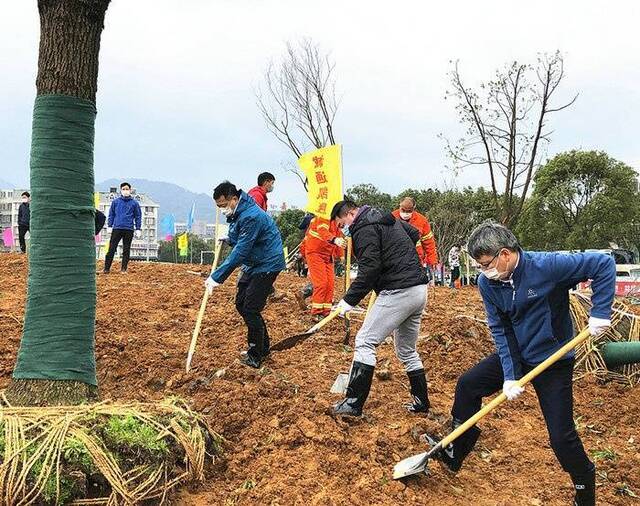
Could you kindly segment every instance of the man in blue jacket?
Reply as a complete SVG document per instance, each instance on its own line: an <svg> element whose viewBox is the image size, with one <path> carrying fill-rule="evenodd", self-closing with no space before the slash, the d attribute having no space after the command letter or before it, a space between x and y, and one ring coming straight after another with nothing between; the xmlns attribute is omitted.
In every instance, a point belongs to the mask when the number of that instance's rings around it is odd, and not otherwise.
<svg viewBox="0 0 640 506"><path fill-rule="evenodd" d="M610 326L611 308L615 291L615 264L611 257L597 253L581 253L571 254L526 252L521 249L515 236L505 226L486 221L474 230L468 240L468 251L480 266L479 286L497 352L485 358L459 378L452 410L454 429L481 409L482 399L502 389L509 400L517 398L524 390L516 381L573 338L574 333L569 308L569 289L578 283L590 279L593 293L589 329L592 335L599 335ZM595 467L586 454L574 424L572 384L574 355L572 351L532 381L547 427L551 446L564 471L570 474L576 490L574 505L580 506L595 505ZM457 471L479 437L480 431L475 425L437 456L452 471Z"/></svg>
<svg viewBox="0 0 640 506"><path fill-rule="evenodd" d="M248 329L248 350L241 360L244 364L259 369L263 360L269 353L269 338L267 328L261 313L265 306L279 272L285 269L285 262L281 235L273 219L256 205L255 201L232 183L226 181L215 187L213 197L218 207L226 217L229 224L229 231L227 241L233 248L230 254L205 282L206 289L211 293L214 288L222 284L238 266L242 268L238 282L235 304Z"/></svg>
<svg viewBox="0 0 640 506"><path fill-rule="evenodd" d="M104 273L109 273L114 256L121 240L123 241L123 247L121 269L121 273L126 273L129 260L131 244L133 239L135 229L136 238L141 238L141 209L139 204L131 195L131 185L124 181L120 186L120 190L121 196L113 201L110 206L108 218L108 227L111 233L109 248L105 258Z"/></svg>

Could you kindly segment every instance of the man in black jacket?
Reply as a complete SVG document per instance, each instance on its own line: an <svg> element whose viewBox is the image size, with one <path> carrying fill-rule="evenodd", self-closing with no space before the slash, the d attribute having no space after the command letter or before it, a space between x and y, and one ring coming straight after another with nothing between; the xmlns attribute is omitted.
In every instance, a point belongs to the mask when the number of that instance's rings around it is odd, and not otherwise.
<svg viewBox="0 0 640 506"><path fill-rule="evenodd" d="M416 345L422 314L426 303L428 276L419 259L415 246L419 239L419 232L409 224L368 206L358 207L353 201L343 200L334 206L331 216L343 230L344 234L352 237L354 254L358 262L358 275L338 306L342 315L352 310L372 289L378 296L355 339L355 350L346 397L333 408L336 415L360 416L369 392L376 363L376 348L389 335L393 333L396 354L405 367L410 383L413 402L405 407L412 412L428 412L429 408L425 370L416 349Z"/></svg>
<svg viewBox="0 0 640 506"><path fill-rule="evenodd" d="M26 244L25 237L30 228L30 193L26 191L21 194L22 202L18 209L18 222L19 240L20 248L22 253L26 253Z"/></svg>

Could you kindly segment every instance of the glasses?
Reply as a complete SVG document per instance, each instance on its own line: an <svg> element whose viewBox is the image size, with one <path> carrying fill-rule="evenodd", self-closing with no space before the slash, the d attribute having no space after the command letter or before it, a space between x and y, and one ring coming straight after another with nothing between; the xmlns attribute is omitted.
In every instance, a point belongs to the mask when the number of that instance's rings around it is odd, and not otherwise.
<svg viewBox="0 0 640 506"><path fill-rule="evenodd" d="M497 257L499 254L501 250L499 250L492 258L490 261L482 263L478 262L477 262L481 269L486 270Z"/></svg>

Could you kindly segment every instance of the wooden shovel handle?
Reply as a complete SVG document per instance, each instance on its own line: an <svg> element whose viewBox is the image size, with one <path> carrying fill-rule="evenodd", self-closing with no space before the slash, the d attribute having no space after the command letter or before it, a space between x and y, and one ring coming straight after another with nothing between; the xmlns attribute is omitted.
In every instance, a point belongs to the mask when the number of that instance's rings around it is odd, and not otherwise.
<svg viewBox="0 0 640 506"><path fill-rule="evenodd" d="M195 350L201 326L209 296L209 291L205 289L192 337L189 348L186 364L186 372L190 372L191 363ZM220 255L222 246L222 242L219 241L215 248L214 260L211 273L216 270Z"/></svg>

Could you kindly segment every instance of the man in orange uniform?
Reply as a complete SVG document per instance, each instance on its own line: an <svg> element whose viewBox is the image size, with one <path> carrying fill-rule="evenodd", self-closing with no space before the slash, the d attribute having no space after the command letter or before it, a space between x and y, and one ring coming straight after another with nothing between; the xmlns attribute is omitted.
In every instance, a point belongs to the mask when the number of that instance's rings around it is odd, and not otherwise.
<svg viewBox="0 0 640 506"><path fill-rule="evenodd" d="M312 315L319 319L329 314L332 306L334 290L334 259L341 256L341 250L347 245L335 222L316 216L311 221L306 232L304 242L305 255L313 288L312 299Z"/></svg>
<svg viewBox="0 0 640 506"><path fill-rule="evenodd" d="M408 223L418 230L420 238L416 246L417 252L423 266L428 266L435 269L438 259L435 240L428 218L415 210L415 200L410 197L405 197L400 203L399 208L392 213L395 217Z"/></svg>

